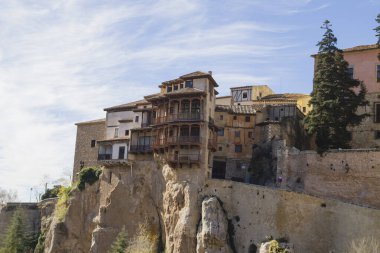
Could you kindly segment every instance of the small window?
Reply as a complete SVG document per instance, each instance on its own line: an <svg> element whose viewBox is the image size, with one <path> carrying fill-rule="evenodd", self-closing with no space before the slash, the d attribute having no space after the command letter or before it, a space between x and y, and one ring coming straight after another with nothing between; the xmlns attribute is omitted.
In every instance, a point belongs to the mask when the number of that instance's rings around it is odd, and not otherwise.
<svg viewBox="0 0 380 253"><path fill-rule="evenodd" d="M248 95L247 92L243 92L242 96L244 100L245 99L249 96Z"/></svg>
<svg viewBox="0 0 380 253"><path fill-rule="evenodd" d="M220 128L217 133L218 136L224 136L224 128Z"/></svg>
<svg viewBox="0 0 380 253"><path fill-rule="evenodd" d="M347 69L347 73L351 79L354 79L354 68L352 67L348 67Z"/></svg>
<svg viewBox="0 0 380 253"><path fill-rule="evenodd" d="M380 103L375 103L374 107L375 105L374 111L375 109L375 117L374 119L375 123L380 123Z"/></svg>
<svg viewBox="0 0 380 253"><path fill-rule="evenodd" d="M167 86L167 90L168 94L170 92L172 92L172 86Z"/></svg>
<svg viewBox="0 0 380 253"><path fill-rule="evenodd" d="M129 136L129 130L125 130L125 136Z"/></svg>
<svg viewBox="0 0 380 253"><path fill-rule="evenodd" d="M174 114L174 107L170 107L169 109L169 113L172 114Z"/></svg>
<svg viewBox="0 0 380 253"><path fill-rule="evenodd" d="M114 133L114 138L118 138L119 136L119 128L115 128Z"/></svg>
<svg viewBox="0 0 380 253"><path fill-rule="evenodd" d="M95 147L96 143L96 140L91 140L91 147Z"/></svg>
<svg viewBox="0 0 380 253"><path fill-rule="evenodd" d="M223 115L220 115L219 118L221 120L223 120Z"/></svg>
<svg viewBox="0 0 380 253"><path fill-rule="evenodd" d="M302 111L304 112L302 113L306 113L306 107L303 107Z"/></svg>
<svg viewBox="0 0 380 253"><path fill-rule="evenodd" d="M262 98L262 92L259 92L259 98Z"/></svg>
<svg viewBox="0 0 380 253"><path fill-rule="evenodd" d="M242 151L242 145L235 145L235 152L237 153L241 153Z"/></svg>
<svg viewBox="0 0 380 253"><path fill-rule="evenodd" d="M240 137L240 131L235 131L235 137L238 138Z"/></svg>
<svg viewBox="0 0 380 253"><path fill-rule="evenodd" d="M245 122L250 122L251 118L250 116L246 116L245 118Z"/></svg>
<svg viewBox="0 0 380 253"><path fill-rule="evenodd" d="M184 88L183 87L183 83L180 84L180 89Z"/></svg>
<svg viewBox="0 0 380 253"><path fill-rule="evenodd" d="M237 120L237 116L235 114L233 117L233 120Z"/></svg>
<svg viewBox="0 0 380 253"><path fill-rule="evenodd" d="M377 82L380 82L380 65L377 65Z"/></svg>
<svg viewBox="0 0 380 253"><path fill-rule="evenodd" d="M174 89L174 91L178 90L178 85L174 85L173 91Z"/></svg>
<svg viewBox="0 0 380 253"><path fill-rule="evenodd" d="M139 116L135 116L135 122L139 122Z"/></svg>
<svg viewBox="0 0 380 253"><path fill-rule="evenodd" d="M146 107L148 106L143 106L144 109L148 108Z"/></svg>
<svg viewBox="0 0 380 253"><path fill-rule="evenodd" d="M375 139L380 139L380 131L375 131Z"/></svg>
<svg viewBox="0 0 380 253"><path fill-rule="evenodd" d="M223 150L221 145L220 147L219 145L218 150L218 151L222 151Z"/></svg>
<svg viewBox="0 0 380 253"><path fill-rule="evenodd" d="M252 138L253 134L253 132L248 132L248 138Z"/></svg>
<svg viewBox="0 0 380 253"><path fill-rule="evenodd" d="M185 88L193 88L193 81L191 80L186 80L185 83Z"/></svg>

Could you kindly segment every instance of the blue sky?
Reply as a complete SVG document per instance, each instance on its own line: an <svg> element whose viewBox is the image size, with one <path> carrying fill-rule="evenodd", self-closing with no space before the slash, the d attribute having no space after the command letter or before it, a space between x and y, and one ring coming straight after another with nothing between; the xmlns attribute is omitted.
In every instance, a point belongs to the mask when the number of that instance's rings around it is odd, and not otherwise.
<svg viewBox="0 0 380 253"><path fill-rule="evenodd" d="M211 71L219 84L220 95L227 95L231 86L259 84L269 84L277 93L288 92L311 93L313 62L309 55L316 52L316 44L323 34L319 27L326 18L332 22L339 47L344 48L362 44L371 44L376 41L373 30L376 24L374 20L380 9L380 1L368 0L271 0L238 0L234 1L188 0L131 1L57 0L0 1L0 118L0 188L18 190L20 200L29 200L31 187L38 191L45 181L52 183L57 179L69 175L72 168L76 129L73 123L104 117L103 108L141 98L145 95L157 92L159 83L196 70Z"/></svg>

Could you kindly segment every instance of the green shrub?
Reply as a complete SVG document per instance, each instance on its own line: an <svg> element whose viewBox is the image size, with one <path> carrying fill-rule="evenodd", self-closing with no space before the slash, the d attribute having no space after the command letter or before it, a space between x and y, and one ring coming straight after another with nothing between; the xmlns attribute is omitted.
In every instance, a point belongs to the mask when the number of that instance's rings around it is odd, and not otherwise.
<svg viewBox="0 0 380 253"><path fill-rule="evenodd" d="M97 167L84 167L78 174L79 179L78 188L81 192L82 191L85 189L85 184L87 183L91 185L96 182L99 178L102 172L101 168Z"/></svg>
<svg viewBox="0 0 380 253"><path fill-rule="evenodd" d="M128 245L127 236L127 234L125 230L125 228L124 226L116 238L115 242L112 244L111 249L107 252L110 253L125 253L125 251Z"/></svg>
<svg viewBox="0 0 380 253"><path fill-rule="evenodd" d="M65 187L61 186L58 195L58 199L55 210L55 217L61 222L62 222L67 212L69 203L71 189L73 188L69 187Z"/></svg>
<svg viewBox="0 0 380 253"><path fill-rule="evenodd" d="M54 198L58 197L58 195L59 191L62 186L60 185L56 185L51 189L46 189L45 193L41 196L41 200L42 200L50 198Z"/></svg>

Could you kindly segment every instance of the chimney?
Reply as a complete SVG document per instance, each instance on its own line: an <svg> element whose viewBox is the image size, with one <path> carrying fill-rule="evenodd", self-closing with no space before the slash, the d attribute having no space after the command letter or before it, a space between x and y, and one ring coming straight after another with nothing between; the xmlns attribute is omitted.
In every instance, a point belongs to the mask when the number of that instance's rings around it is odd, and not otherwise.
<svg viewBox="0 0 380 253"><path fill-rule="evenodd" d="M208 71L208 74L212 76L212 71Z"/></svg>

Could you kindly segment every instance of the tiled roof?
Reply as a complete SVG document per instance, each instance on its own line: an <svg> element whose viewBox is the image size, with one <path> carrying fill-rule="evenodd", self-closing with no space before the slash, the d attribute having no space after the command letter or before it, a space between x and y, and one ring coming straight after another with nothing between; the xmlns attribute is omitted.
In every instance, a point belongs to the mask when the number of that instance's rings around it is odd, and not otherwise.
<svg viewBox="0 0 380 253"><path fill-rule="evenodd" d="M380 49L380 46L376 44L372 44L370 45L361 45L350 48L344 49L342 50L345 52L360 51L374 49Z"/></svg>
<svg viewBox="0 0 380 253"><path fill-rule="evenodd" d="M205 91L199 89L193 88L183 88L181 89L167 93L165 93L165 96L167 96L179 94L183 94L200 93L204 93Z"/></svg>
<svg viewBox="0 0 380 253"><path fill-rule="evenodd" d="M215 98L218 99L222 99L227 98L231 98L231 96L229 95L227 96L220 96Z"/></svg>
<svg viewBox="0 0 380 253"><path fill-rule="evenodd" d="M271 94L261 98L261 100L276 100L283 99L287 100L288 99L292 100L305 97L306 97L310 96L306 94L288 93L283 93L285 94Z"/></svg>
<svg viewBox="0 0 380 253"><path fill-rule="evenodd" d="M242 86L232 87L229 89L233 90L242 89L246 89L254 87L265 87L265 86L269 88L268 85L250 85L246 86Z"/></svg>
<svg viewBox="0 0 380 253"><path fill-rule="evenodd" d="M149 103L144 99L142 100L140 100L132 102L119 105L110 107L104 109L104 111L116 111L122 109L131 109L137 106L137 104L145 103Z"/></svg>
<svg viewBox="0 0 380 253"><path fill-rule="evenodd" d="M74 124L76 125L82 125L91 124L104 123L106 119L104 117L103 119L99 119L88 121L80 122Z"/></svg>
<svg viewBox="0 0 380 253"><path fill-rule="evenodd" d="M180 78L186 79L188 78L197 77L201 77L208 76L211 74L200 71L196 71L194 72L180 76Z"/></svg>
<svg viewBox="0 0 380 253"><path fill-rule="evenodd" d="M175 83L179 83L184 81L188 79L197 78L207 78L213 83L214 87L218 87L218 85L210 73L206 73L201 71L196 71L191 73L183 75L178 78L171 80L162 82L163 85L171 84Z"/></svg>
<svg viewBox="0 0 380 253"><path fill-rule="evenodd" d="M231 105L233 106L225 105L217 105L215 109L216 111L223 112L227 112L237 114L256 114L256 112L261 110L261 109L265 107L266 106L260 105L259 106L253 105Z"/></svg>

